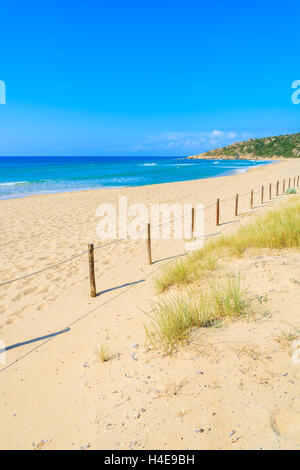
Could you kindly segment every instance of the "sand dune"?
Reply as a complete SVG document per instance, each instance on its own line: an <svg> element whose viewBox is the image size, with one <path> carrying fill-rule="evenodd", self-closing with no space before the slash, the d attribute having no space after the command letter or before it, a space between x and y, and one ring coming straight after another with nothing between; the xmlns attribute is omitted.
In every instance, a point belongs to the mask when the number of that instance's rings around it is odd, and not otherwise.
<svg viewBox="0 0 300 470"><path fill-rule="evenodd" d="M172 258L185 252L183 240L153 241L154 265L148 266L144 240L127 240L98 250L95 254L97 288L100 295L93 299L89 297L88 264L85 255L38 274L0 287L0 340L12 348L6 352L6 365L0 366L1 398L2 396L0 448L102 448L106 449L175 448L277 448L298 447L300 430L297 410L300 366L293 365L288 354L274 339L282 329L299 326L299 286L289 280L299 278L299 253L285 253L279 256L265 254L262 259L248 260L245 268L251 282L251 290L259 295L271 294L267 306L273 316L254 323L239 322L218 331L208 331L195 338L193 344L180 350L174 357L145 349L144 324L149 300L155 295L151 281L153 271ZM203 180L142 187L35 196L22 199L0 201L1 233L1 282L28 275L86 250L88 242L101 243L96 234L98 204L109 202L117 203L119 195L126 195L130 203L182 202L209 206L205 212L205 234L234 229L238 221L245 221L250 208L250 190L256 190L254 211L258 213L280 203L279 198L261 207L259 193L262 184L266 185L265 198L268 202L267 184L272 183L274 192L276 181L300 175L300 161L290 160L258 168L244 174ZM95 350L101 344L108 344L112 360L102 364L96 357ZM215 202L217 198L227 201L221 203L221 227L215 227ZM240 217L234 218L234 197L238 191L240 195ZM50 338L35 340L53 334Z"/></svg>

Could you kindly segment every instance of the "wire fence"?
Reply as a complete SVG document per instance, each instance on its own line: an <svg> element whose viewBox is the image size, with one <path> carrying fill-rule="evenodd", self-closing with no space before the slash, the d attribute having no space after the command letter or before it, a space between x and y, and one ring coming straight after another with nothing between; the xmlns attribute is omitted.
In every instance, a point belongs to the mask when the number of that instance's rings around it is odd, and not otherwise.
<svg viewBox="0 0 300 470"><path fill-rule="evenodd" d="M32 277L41 273L55 268L88 254L88 249L86 249L65 259L51 265L36 270L28 274L22 275L9 280L0 281L0 287L17 282L18 281ZM135 233L127 234L127 239L118 239L94 247L94 251L100 250L108 247L114 245L126 242L129 239L135 235ZM184 218L188 215L188 211L182 215L165 222L154 225L151 228L161 227L167 225ZM174 200L179 201L191 196L194 196L194 192L186 194L181 198L174 198L160 202L160 204L165 204L174 201ZM262 202L266 203L271 201L271 199L267 201L263 201L264 195L264 189L265 185L262 185L261 190L256 191L252 190L252 194L262 194ZM224 203L236 199L236 196L224 199L218 199L219 203ZM216 202L203 207L204 211L212 207L216 206ZM299 176L293 178L295 186L299 186ZM251 195L249 191L238 195L239 197L243 197ZM139 236L147 233L147 228L144 230L139 232ZM290 189L292 177L288 178L288 187ZM278 190L279 181L277 181L277 192L276 197L279 197ZM283 192L285 188L285 178L282 184ZM22 240L27 240L29 237ZM209 237L210 235L204 237Z"/></svg>
<svg viewBox="0 0 300 470"><path fill-rule="evenodd" d="M109 299L101 303L78 317L66 326L60 333L64 333L70 330L70 328L74 326L102 307L107 305L116 299L126 294L130 290L136 287L136 283L128 286L121 292ZM0 286L15 282L28 277L36 275L44 271L55 268L63 264L80 257L88 253L88 250L81 252L50 266L41 269L26 275L0 283ZM53 334L44 341L29 351L22 355L0 370L0 373L10 368L17 363L39 349L43 346L56 338L57 334ZM96 250L101 249L110 245L127 241L128 240L122 239L95 247ZM161 269L160 265L145 275L143 281L148 281L154 273ZM266 201L263 200L264 194L263 185L261 189L262 190L253 192L253 194L261 194L262 198L262 202L267 203L275 201L277 199L271 198ZM204 239L221 235L227 227L224 227L215 233L205 235ZM172 257L172 258L169 262L163 264L166 266L171 263L176 259L183 256L186 256L186 253ZM222 203L234 200L236 196L221 200ZM203 208L204 210L212 207L216 205L216 203L207 205ZM281 197L285 194L284 190L280 195L277 189L276 198ZM241 197L248 196L252 193L247 192L239 195ZM295 186L299 187L299 175L297 178L297 183ZM291 178L289 178L288 187L291 188ZM173 219L166 222L170 224L177 219ZM242 221L240 220L236 220L240 226ZM283 187L285 190L285 180L283 180ZM185 195L182 199L187 197L190 195ZM161 226L165 224L159 224L156 226ZM294 177L294 182L296 181L296 177ZM277 188L279 183L277 181ZM170 202L170 200L164 202ZM180 217L181 219L184 215Z"/></svg>

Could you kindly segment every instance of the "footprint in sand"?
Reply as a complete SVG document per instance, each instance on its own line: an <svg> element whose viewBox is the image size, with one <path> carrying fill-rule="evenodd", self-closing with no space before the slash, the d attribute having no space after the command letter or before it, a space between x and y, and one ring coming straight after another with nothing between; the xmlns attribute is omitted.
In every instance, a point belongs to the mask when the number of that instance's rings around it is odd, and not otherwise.
<svg viewBox="0 0 300 470"><path fill-rule="evenodd" d="M294 404L288 407L275 410L272 414L270 420L270 424L273 431L277 437L280 437L298 444L300 441L300 405L294 405Z"/></svg>
<svg viewBox="0 0 300 470"><path fill-rule="evenodd" d="M19 272L23 272L27 270L29 268L26 266L17 266L17 268Z"/></svg>
<svg viewBox="0 0 300 470"><path fill-rule="evenodd" d="M24 295L26 295L31 294L37 290L37 287L34 287L27 289L24 291Z"/></svg>
<svg viewBox="0 0 300 470"><path fill-rule="evenodd" d="M40 294L43 294L48 292L49 288L50 287L46 286L38 292L36 293Z"/></svg>
<svg viewBox="0 0 300 470"><path fill-rule="evenodd" d="M13 298L12 299L13 302L16 301L20 300L23 296L23 293L19 293L18 295Z"/></svg>
<svg viewBox="0 0 300 470"><path fill-rule="evenodd" d="M23 316L21 313L18 313L10 315L7 321L6 322L7 325L11 325L12 324Z"/></svg>

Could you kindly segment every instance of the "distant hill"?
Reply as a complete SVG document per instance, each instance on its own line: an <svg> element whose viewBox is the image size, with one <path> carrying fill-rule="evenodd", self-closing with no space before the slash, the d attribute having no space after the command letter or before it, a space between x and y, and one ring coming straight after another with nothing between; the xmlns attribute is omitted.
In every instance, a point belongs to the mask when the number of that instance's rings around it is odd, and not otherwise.
<svg viewBox="0 0 300 470"><path fill-rule="evenodd" d="M232 144L222 148L218 148L198 155L194 155L188 158L202 158L204 159L209 158L213 159L218 158L230 159L247 158L255 159L290 158L300 158L300 133L296 133L294 134L290 134L278 136L262 138L251 139L247 141Z"/></svg>

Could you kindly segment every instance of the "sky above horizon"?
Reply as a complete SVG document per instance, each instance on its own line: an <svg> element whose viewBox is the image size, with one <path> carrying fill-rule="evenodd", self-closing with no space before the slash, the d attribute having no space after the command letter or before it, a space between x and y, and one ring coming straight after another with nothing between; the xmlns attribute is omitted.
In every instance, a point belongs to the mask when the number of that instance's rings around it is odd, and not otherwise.
<svg viewBox="0 0 300 470"><path fill-rule="evenodd" d="M54 155L110 155L181 156L194 154L249 138L299 132L300 106L292 103L292 82L300 79L299 40L300 2L288 0L284 2L265 1L155 1L150 2L78 0L44 1L36 0L12 1L1 3L0 54L0 79L6 84L6 104L0 105L0 155Z"/></svg>

